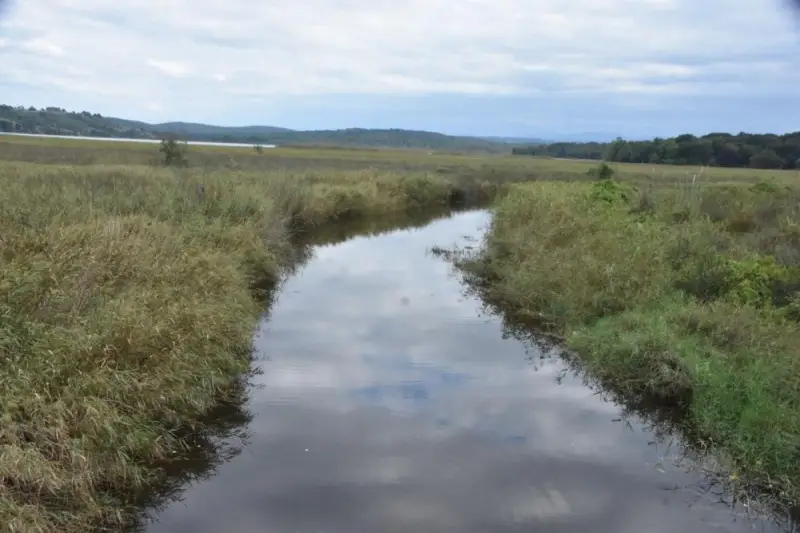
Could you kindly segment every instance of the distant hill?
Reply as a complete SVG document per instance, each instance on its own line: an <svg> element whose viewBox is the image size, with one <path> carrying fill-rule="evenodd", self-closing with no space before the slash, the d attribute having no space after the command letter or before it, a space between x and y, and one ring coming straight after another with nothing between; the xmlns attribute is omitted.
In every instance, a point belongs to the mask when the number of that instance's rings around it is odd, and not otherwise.
<svg viewBox="0 0 800 533"><path fill-rule="evenodd" d="M617 134L606 132L583 132L579 133L558 135L554 135L546 144L555 143L607 143L611 142L616 138L621 136Z"/></svg>
<svg viewBox="0 0 800 533"><path fill-rule="evenodd" d="M292 132L292 129L270 126L257 126L227 127L196 123L178 122L167 122L149 125L155 131L166 131L195 136L223 136L228 135L236 137L244 137L266 135L281 132Z"/></svg>
<svg viewBox="0 0 800 533"><path fill-rule="evenodd" d="M371 129L355 128L335 130L320 130L300 131L270 126L225 127L212 125L183 122L171 122L156 124L104 116L86 111L74 112L55 107L40 109L0 105L0 132L148 139L157 139L169 134L174 134L186 140L286 145L321 145L358 147L425 149L441 151L509 153L510 146L508 142L494 141L476 137L454 136L425 131L397 129Z"/></svg>

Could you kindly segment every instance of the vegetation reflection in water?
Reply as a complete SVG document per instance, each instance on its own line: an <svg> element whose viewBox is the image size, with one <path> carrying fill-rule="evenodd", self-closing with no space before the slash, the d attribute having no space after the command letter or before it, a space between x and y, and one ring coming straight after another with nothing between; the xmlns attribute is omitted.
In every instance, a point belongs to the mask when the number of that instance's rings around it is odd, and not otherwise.
<svg viewBox="0 0 800 533"><path fill-rule="evenodd" d="M397 260L413 252L401 243L411 239L403 232L378 239L360 240L361 245L324 251L314 264L308 264L286 288L285 301L274 309L277 323L267 322L263 338L270 349L263 352L268 356L274 352L275 359L266 363L263 383L265 388L253 390L255 405L251 405L251 410L258 411L262 420L252 426L262 442L254 442L248 452L252 457L239 459L222 479L212 480L189 500L186 511L172 509L167 515L174 521L152 529L156 531L183 531L181 523L189 524L205 517L212 518L204 508L204 502L215 495L229 498L217 511L236 515L237 528L251 518L239 513L259 515L254 508L246 509L246 505L237 494L260 494L256 499L269 507L280 502L295 509L295 513L306 506L318 505L317 511L305 510L311 514L318 513L322 517L335 511L329 507L337 502L354 512L349 499L358 495L359 475L368 475L361 483L381 474L380 470L367 473L370 468L400 460L413 460L418 467L424 465L424 456L438 458L438 474L434 475L435 470L425 474L428 478L439 477L447 485L451 469L458 469L464 477L484 470L485 489L506 484L502 479L493 479L505 469L494 470L502 464L514 464L514 456L533 444L524 432L513 427L526 424L524 419L516 420L503 412L492 415L481 407L480 412L466 410L474 415L485 414L469 430L469 447L491 452L490 461L485 464L455 457L448 459L433 450L445 451L434 442L428 442L426 435L417 435L416 417L435 414L444 434L453 430L452 425L455 421L447 415L447 408L457 406L452 403L470 399L460 391L470 390L470 395L479 392L471 400L485 401L490 399L494 389L480 389L487 376L482 375L481 369L489 370L493 365L503 375L510 371L519 374L515 360L521 363L525 354L515 349L504 355L513 356L513 360L503 358L504 353L486 351L501 346L524 346L529 354L529 365L544 370L544 381L536 380L541 386L551 379L552 371L558 364L561 351L532 334L527 325L504 316L502 327L497 322L497 310L484 306L484 317L478 316L466 323L452 323L460 316L472 316L473 305L481 306L469 285L460 289L455 285L456 292L462 291L466 307L453 318L437 315L448 322L439 324L430 313L447 303L420 303L421 318L412 318L414 306L405 311L399 306L395 325L391 331L381 330L374 333L385 337L379 343L387 352L371 355L367 352L361 363L380 370L382 376L392 376L389 380L381 379L376 386L339 387L329 390L312 375L302 375L303 369L314 370L308 365L319 364L324 368L313 371L324 373L335 368L346 382L353 371L336 358L347 352L348 347L339 345L349 336L343 331L344 339L339 339L339 333L328 339L322 334L321 323L334 328L346 323L350 324L353 316L368 316L372 313L383 313L383 318L374 323L386 325L393 312L369 308L366 302L384 298L368 292L360 294L352 293L347 305L339 311L331 307L334 301L341 301L341 295L363 283L365 291L382 280L388 280L405 267L405 262ZM596 483L603 479L609 483L605 490L616 498L625 497L625 489L618 483L627 479L625 474L608 478L608 472L589 463L581 466L580 461L567 470L575 474L578 467L586 469L584 488L563 484L567 480L558 478L570 473L558 471L566 464L556 460L551 467L540 465L544 471L525 469L518 471L514 480L508 480L507 488L511 488L525 478L524 486L530 485L527 494L528 501L525 513L508 519L549 521L596 512L600 502L577 504L575 498L597 493L600 488ZM410 366L402 351L434 339L439 339L425 350L438 350L438 342L452 341L459 330L465 335L463 339L441 346L449 351L447 357L475 361L478 367L460 369L448 359L441 361L443 365L430 365L431 361ZM655 418L650 421L651 439L658 449L658 453L640 452L645 455L665 456L663 469L670 473L672 459L691 463L692 454L677 444L670 445L672 428L663 420ZM682 514L683 497L688 487L699 494L689 499L706 506L713 505L714 496L700 494L721 488L713 475L707 477L703 471L695 471L697 475L686 478L694 480L692 486L664 484L662 490L677 494L671 504L676 518ZM647 412L637 410L637 406L628 406L614 423L609 424L595 414L589 432L606 424L610 426L627 425L638 433L642 432L642 418ZM356 265L366 250L378 255L391 250L391 257L376 258L378 270L390 267L373 280L368 278L363 267L356 267L355 272L343 273L340 269L345 265ZM324 418L329 411L325 404L335 399L330 395L349 394L359 415ZM645 465L637 466L639 451L627 458L625 450L631 443L640 440L638 436L621 439L620 449L612 453L621 460L629 461L635 471L647 472ZM568 367L562 369L560 375L564 383L553 391L566 387L573 392L580 389L581 373ZM478 508L495 505L499 508L514 504L515 495L503 503L494 501L507 491L503 489L501 493L487 498ZM274 445L266 446L266 434L277 438L283 428L291 428L296 434L285 442L279 438ZM358 507L366 510L374 504L381 506L388 504L372 490L372 496L365 498ZM429 503L446 511L453 486ZM426 270L435 278L438 261L428 260L430 265L407 274L415 279ZM566 439L571 428L581 433L582 429L574 426L576 413L570 413L562 422ZM397 355L391 350L392 343L411 333L416 340L407 345L399 345ZM519 414L527 398L514 398L515 392L508 390L509 398L517 404L513 412ZM397 440L397 445L386 449L379 447L370 450L371 443L387 443L393 439ZM323 485L309 485L307 493L298 492L297 482L307 483L317 481ZM443 395L449 398L448 403L440 405L445 411L430 410ZM549 402L542 404L533 403L524 408L533 410L553 407ZM386 294L394 294L405 285L403 281L397 281ZM319 292L320 284L342 285L338 288ZM379 492L388 496L392 493L391 485L381 485ZM343 446L352 449L340 461L336 460ZM600 413L615 412L612 398L608 397L609 409L603 408ZM483 482L467 490L481 494ZM497 344L501 335L511 338L511 342ZM309 321L305 327L296 320L305 315ZM326 493L332 500L329 505L319 500ZM545 456L549 448L559 443L543 443ZM564 410L572 409L569 398L565 397ZM283 381L290 376L295 380L301 380L295 385ZM355 515L340 513L335 516L355 519ZM405 373L413 369L414 380L408 380ZM485 332L477 336L466 332L478 329ZM326 471L333 475L342 475L342 478L325 478ZM638 481L632 477L633 484L627 490L636 490ZM624 506L615 512L623 517L627 511ZM296 337L301 330L306 332L306 340ZM508 456L499 463L491 463L504 454ZM425 331L412 329L411 324L424 327ZM299 523L294 523L295 530L305 530ZM309 276L315 281L306 283L301 279ZM597 453L603 454L611 450L601 447ZM466 349L471 353L458 354L459 348ZM423 289L430 284L425 280L420 280ZM451 221L444 221L433 226L449 225ZM409 510L408 520L412 520L415 511ZM440 238L439 242L447 246L447 238ZM651 497L631 494L634 499ZM326 485L336 479L341 485ZM420 498L428 492L421 486ZM287 473L287 469L299 469L299 472ZM370 326L354 324L353 329ZM554 391L552 399L557 399L560 393ZM491 332L495 340L484 337ZM243 487L237 488L231 483L241 483ZM514 452L509 446L519 448L520 452ZM646 474L655 480L658 474ZM321 475L313 469L323 468ZM305 307L312 302L317 308ZM334 408L329 414L335 415L338 411ZM447 235L456 235L459 231L452 231ZM432 331L439 327L441 335ZM559 416L560 410L555 410L552 414ZM393 453L410 454L398 457ZM181 518L185 513L187 520L182 522ZM426 384L437 387L424 387L420 383ZM503 396L502 388L495 391ZM281 479L293 480L284 484ZM336 276L344 276L339 283ZM292 370L292 374L285 374L285 370ZM484 322L488 326L479 329ZM601 472L607 472L602 476L596 476ZM465 508L464 513L473 515ZM604 443L608 438L599 438ZM666 480L675 478L667 475ZM620 430L613 430L616 436Z"/></svg>
<svg viewBox="0 0 800 533"><path fill-rule="evenodd" d="M206 416L200 425L202 430L191 434L188 453L162 464L168 475L166 483L135 498L135 503L144 510L140 520L130 530L141 531L145 526L147 521L155 517L169 505L181 500L184 491L195 483L213 478L220 466L241 454L250 438L248 426L254 416L248 407L249 395L255 385L252 379L264 371L260 366L254 364L234 385L223 401ZM354 219L347 222L324 226L296 234L292 251L292 259L283 266L282 281L269 293L264 301L265 310L261 321L267 321L276 296L280 293L283 282L303 268L314 256L314 248L318 246L333 246L357 237L378 236L402 229L421 228L436 220L450 217L463 210L448 208L417 210L405 213L390 213L382 217L370 217Z"/></svg>
<svg viewBox="0 0 800 533"><path fill-rule="evenodd" d="M730 460L725 457L724 450L714 445L698 431L693 420L687 416L686 405L656 394L639 393L621 386L614 376L598 374L595 367L587 364L584 355L568 348L564 338L542 314L532 312L528 306L518 304L519 298L497 289L497 279L487 272L487 243L503 237L494 235L490 229L480 246L463 246L455 249L434 247L431 252L452 264L454 271L464 283L466 296L481 299L488 314L502 317L505 334L532 345L552 347L551 352L564 361L571 374L578 377L608 400L620 405L624 411L616 421L630 425L633 419L645 425L653 436L653 443L665 444L674 449L674 463L700 476L692 490L698 494L710 494L742 515L768 517L784 531L796 531L800 522L800 507L773 488L762 483L744 480L732 469Z"/></svg>

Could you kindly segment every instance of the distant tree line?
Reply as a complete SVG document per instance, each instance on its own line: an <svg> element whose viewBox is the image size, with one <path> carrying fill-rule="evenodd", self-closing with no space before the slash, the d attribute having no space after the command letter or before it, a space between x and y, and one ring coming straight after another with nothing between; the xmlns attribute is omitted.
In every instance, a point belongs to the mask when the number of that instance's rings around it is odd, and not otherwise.
<svg viewBox="0 0 800 533"><path fill-rule="evenodd" d="M137 123L115 119L108 119L100 114L87 111L69 111L63 108L50 106L37 109L33 106L26 107L0 104L0 132L57 135L73 135L103 137L116 137L125 136L133 138L153 138L152 134L143 130Z"/></svg>
<svg viewBox="0 0 800 533"><path fill-rule="evenodd" d="M610 143L558 143L543 145L520 146L512 149L513 154L585 159L638 163L715 166L726 167L745 167L767 169L800 169L800 131L783 135L739 133L735 135L724 133L711 133L700 137L689 134L668 138L656 138L645 141L629 141L619 138Z"/></svg>

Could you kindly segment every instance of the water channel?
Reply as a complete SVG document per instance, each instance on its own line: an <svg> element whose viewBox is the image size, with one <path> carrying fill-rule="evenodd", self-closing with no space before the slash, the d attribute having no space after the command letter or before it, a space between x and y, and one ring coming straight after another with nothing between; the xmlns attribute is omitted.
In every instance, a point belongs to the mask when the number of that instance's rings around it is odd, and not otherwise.
<svg viewBox="0 0 800 533"><path fill-rule="evenodd" d="M536 344L509 334L501 318L487 312L479 299L469 295L447 261L427 253L432 246L471 245L490 220L486 211L468 211L434 221L425 226L314 247L313 257L287 280L258 329L256 340L258 374L252 377L245 404L221 446L231 453L209 474L185 485L181 498L149 513L146 533L385 533L419 531L427 533L579 532L640 533L782 531L768 521L759 521L721 502L701 473L673 464L680 447L660 439L635 415L624 416L621 409L568 370L562 359Z"/></svg>

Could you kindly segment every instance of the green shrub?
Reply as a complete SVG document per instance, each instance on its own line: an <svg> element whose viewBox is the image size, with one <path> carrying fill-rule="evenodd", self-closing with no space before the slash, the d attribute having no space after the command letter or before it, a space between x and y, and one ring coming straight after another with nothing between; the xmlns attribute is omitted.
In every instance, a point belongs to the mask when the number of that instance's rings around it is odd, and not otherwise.
<svg viewBox="0 0 800 533"><path fill-rule="evenodd" d="M162 154L163 160L163 164L166 166L188 167L188 144L185 142L181 142L173 138L168 138L166 139L162 139L159 150Z"/></svg>
<svg viewBox="0 0 800 533"><path fill-rule="evenodd" d="M589 196L593 203L601 204L610 206L615 205L626 205L630 203L636 192L633 186L610 179L606 179L593 184L589 192Z"/></svg>
<svg viewBox="0 0 800 533"><path fill-rule="evenodd" d="M606 162L602 162L596 167L592 168L587 171L587 174L592 177L599 180L609 180L614 178L615 172L613 168L609 166Z"/></svg>

